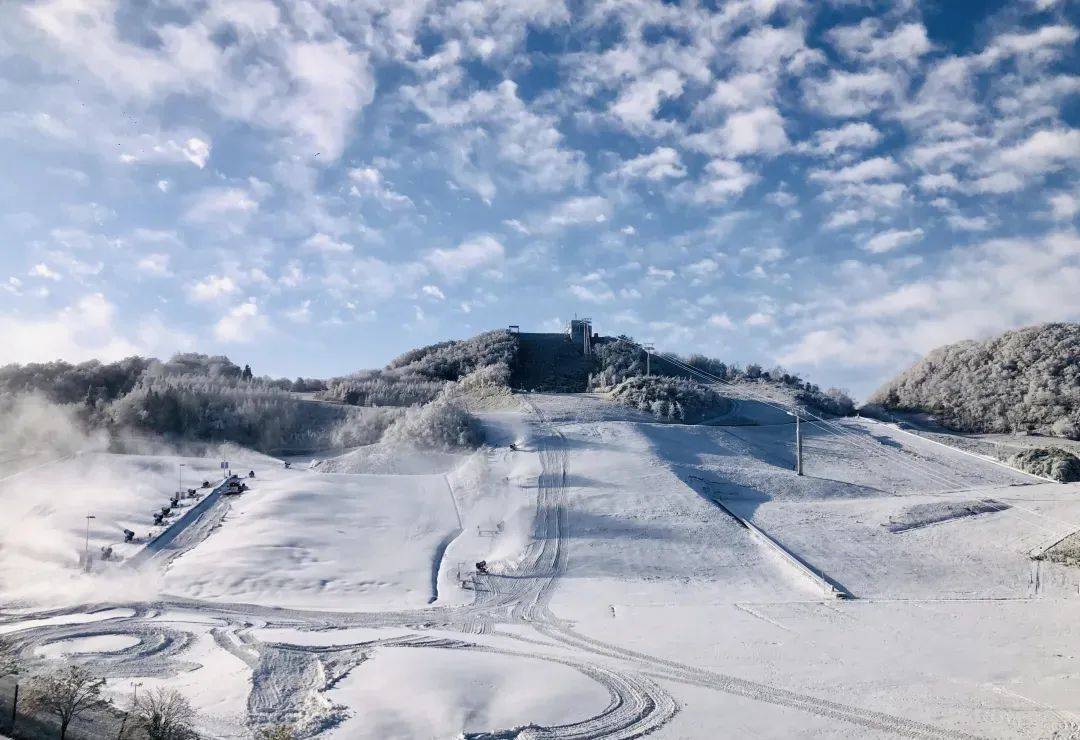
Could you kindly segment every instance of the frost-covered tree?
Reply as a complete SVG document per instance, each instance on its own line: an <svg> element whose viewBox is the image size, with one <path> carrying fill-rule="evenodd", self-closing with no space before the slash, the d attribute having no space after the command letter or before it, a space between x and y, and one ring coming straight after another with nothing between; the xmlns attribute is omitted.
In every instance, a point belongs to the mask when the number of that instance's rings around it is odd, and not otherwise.
<svg viewBox="0 0 1080 740"><path fill-rule="evenodd" d="M134 712L138 726L142 728L149 740L195 740L199 736L192 727L196 712L188 700L176 690L164 688L151 689L139 696L135 703Z"/></svg>
<svg viewBox="0 0 1080 740"><path fill-rule="evenodd" d="M449 382L458 380L487 368L502 368L486 378L501 378L506 385L509 381L509 368L517 353L517 338L505 330L485 332L467 340L443 342L412 350L394 359L384 369L358 372L351 376L330 381L318 397L324 400L360 406L410 406L427 403L435 399Z"/></svg>
<svg viewBox="0 0 1080 740"><path fill-rule="evenodd" d="M943 424L961 431L976 432L1036 431L1080 440L1080 323L1051 323L1008 332L985 341L966 341L936 349L874 393L867 403L891 409L932 413Z"/></svg>
<svg viewBox="0 0 1080 740"><path fill-rule="evenodd" d="M709 387L688 379L657 376L639 376L626 379L611 390L610 397L626 406L648 412L660 419L687 422L694 422L722 413L727 403L716 391Z"/></svg>
<svg viewBox="0 0 1080 740"><path fill-rule="evenodd" d="M34 677L31 681L26 697L26 705L30 711L54 715L60 723L60 739L65 738L70 722L92 710L105 708L110 703L101 696L105 681L93 675L86 669L78 665L71 665L48 674Z"/></svg>
<svg viewBox="0 0 1080 740"><path fill-rule="evenodd" d="M436 449L449 449L470 448L478 446L483 439L477 419L457 403L440 398L427 404L409 409L385 431L384 440L391 443L402 443L418 447Z"/></svg>

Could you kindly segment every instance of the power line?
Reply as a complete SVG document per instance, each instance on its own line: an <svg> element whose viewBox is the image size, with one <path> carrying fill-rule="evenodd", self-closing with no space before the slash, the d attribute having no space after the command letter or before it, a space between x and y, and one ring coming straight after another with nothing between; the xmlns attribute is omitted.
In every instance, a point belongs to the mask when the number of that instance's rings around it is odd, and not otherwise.
<svg viewBox="0 0 1080 740"><path fill-rule="evenodd" d="M959 479L931 470L928 466L909 459L901 453L887 450L880 446L876 446L833 421L824 419L803 409L801 413L814 420L807 423L852 444L879 455L889 460L891 455L895 455L893 461L940 483L963 490L970 490L971 486ZM672 354L658 354L663 358L692 375L706 378L749 396L766 405L790 415L797 415L800 411L796 405L791 404L792 412L781 402L776 402L769 397L738 385L684 362ZM1013 504L1009 506L1019 515L1023 517L1022 511L1029 516L1072 527L1080 528L1077 524L1047 516L1027 507ZM1046 532L1056 533L1029 519L1029 523ZM979 498L975 500L986 503L994 503L992 499ZM630 340L630 343L648 351L644 346Z"/></svg>

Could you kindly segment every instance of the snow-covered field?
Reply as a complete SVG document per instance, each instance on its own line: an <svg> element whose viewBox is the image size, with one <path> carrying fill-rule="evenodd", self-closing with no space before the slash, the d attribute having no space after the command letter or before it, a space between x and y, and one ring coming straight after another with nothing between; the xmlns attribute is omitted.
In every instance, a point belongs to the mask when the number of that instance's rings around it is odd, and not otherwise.
<svg viewBox="0 0 1080 740"><path fill-rule="evenodd" d="M865 419L804 426L804 477L793 473L793 425L773 408L742 399L717 426L666 426L593 395L527 395L522 410L481 413L491 444L475 453L411 458L410 450L367 450L306 468L251 454L233 467L258 473L247 493L214 501L178 533L172 549L135 558L141 543L115 548L125 561L96 563L89 574L76 569L90 512L89 551L118 542L121 527L153 532L151 515L174 488L180 462L191 481L217 474L217 460L95 453L27 466L0 483L0 628L35 668L53 661L84 661L108 679L109 692L124 701L133 685L176 687L196 705L207 736L247 738L256 727L289 722L300 736L438 738L532 726L522 737L628 738L655 732L655 737L1070 737L1080 726L1080 570L1031 558L1080 527L1080 485L1054 485Z"/></svg>

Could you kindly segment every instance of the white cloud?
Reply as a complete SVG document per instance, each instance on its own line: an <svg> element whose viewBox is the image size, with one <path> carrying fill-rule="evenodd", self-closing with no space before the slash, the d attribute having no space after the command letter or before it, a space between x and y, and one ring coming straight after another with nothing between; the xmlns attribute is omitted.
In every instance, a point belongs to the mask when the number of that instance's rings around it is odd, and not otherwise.
<svg viewBox="0 0 1080 740"><path fill-rule="evenodd" d="M783 118L775 107L765 106L751 110L731 114L724 123L719 132L722 143L719 147L729 155L736 156L755 154L777 154L788 148L789 141L784 128Z"/></svg>
<svg viewBox="0 0 1080 740"><path fill-rule="evenodd" d="M445 295L439 287L434 285L424 285L421 289L424 294L435 299L440 301L445 299Z"/></svg>
<svg viewBox="0 0 1080 740"><path fill-rule="evenodd" d="M805 142L798 147L799 150L821 156L833 156L846 151L867 149L880 143L883 137L880 131L871 124L866 122L852 122L838 128L822 130L816 132L811 142Z"/></svg>
<svg viewBox="0 0 1080 740"><path fill-rule="evenodd" d="M213 333L216 339L223 342L248 343L257 339L269 329L269 323L266 316L262 314L258 305L254 298L249 298L247 301L232 308L213 325Z"/></svg>
<svg viewBox="0 0 1080 740"><path fill-rule="evenodd" d="M993 222L988 218L984 216L965 216L961 214L950 214L946 216L946 221L952 230L957 231L985 231L991 228Z"/></svg>
<svg viewBox="0 0 1080 740"><path fill-rule="evenodd" d="M460 243L457 247L446 249L434 249L427 254L426 260L429 265L448 279L459 280L468 273L477 269L491 267L501 263L505 255L505 250L502 244L491 235L481 235Z"/></svg>
<svg viewBox="0 0 1080 740"><path fill-rule="evenodd" d="M830 183L862 183L873 181L891 179L901 174L902 170L891 157L876 157L836 170L827 170L823 169L813 170L810 174L811 179L823 181Z"/></svg>
<svg viewBox="0 0 1080 740"><path fill-rule="evenodd" d="M1065 192L1059 192L1051 195L1048 200L1051 209L1050 214L1054 220L1063 221L1073 220L1080 211L1080 194Z"/></svg>
<svg viewBox="0 0 1080 740"><path fill-rule="evenodd" d="M775 321L774 316L768 313L762 312L755 312L746 317L744 324L749 327L760 327L772 325Z"/></svg>
<svg viewBox="0 0 1080 740"><path fill-rule="evenodd" d="M350 254L353 250L352 245L334 238L326 234L320 232L311 236L304 241L302 246L305 250L325 254Z"/></svg>
<svg viewBox="0 0 1080 740"><path fill-rule="evenodd" d="M301 32L270 3L253 0L240 6L212 3L195 12L189 23L181 21L161 25L155 29L159 43L151 46L127 40L117 28L115 8L111 2L73 3L62 0L49 0L27 8L26 19L42 33L52 64L87 83L90 77L120 103L137 102L148 106L178 92L197 95L224 116L286 134L284 141L310 156L316 153L331 161L340 155L356 114L373 99L374 83L366 52L356 51L326 23L319 33ZM199 166L206 161L201 147L184 144L191 153L186 158ZM232 30L231 44L218 44L215 37L224 29ZM300 14L306 24L316 21L316 14Z"/></svg>
<svg viewBox="0 0 1080 740"><path fill-rule="evenodd" d="M350 193L358 197L369 197L373 198L388 208L411 206L413 201L408 197L395 191L387 185L381 172L376 167L369 166L350 169L348 174L351 182Z"/></svg>
<svg viewBox="0 0 1080 740"><path fill-rule="evenodd" d="M927 36L925 27L919 23L904 23L891 30L886 30L878 18L867 18L857 25L834 28L827 35L837 49L850 58L866 61L908 64L917 63L919 57L929 52L932 47Z"/></svg>
<svg viewBox="0 0 1080 740"><path fill-rule="evenodd" d="M297 324L305 324L310 323L311 317L311 300L304 300L297 306L284 312L285 318L291 322Z"/></svg>
<svg viewBox="0 0 1080 740"><path fill-rule="evenodd" d="M734 327L734 325L727 313L720 313L718 314L713 314L708 318L706 322L708 326L723 329L730 329Z"/></svg>
<svg viewBox="0 0 1080 740"><path fill-rule="evenodd" d="M1080 160L1080 129L1042 130L1034 133L1027 139L1001 152L999 158L1001 163L1013 170L1029 174L1045 174L1059 170L1070 161Z"/></svg>
<svg viewBox="0 0 1080 740"><path fill-rule="evenodd" d="M675 149L668 147L658 147L653 152L641 155L625 162L619 168L619 173L627 177L640 178L657 181L669 178L683 178L687 173L679 154Z"/></svg>
<svg viewBox="0 0 1080 740"><path fill-rule="evenodd" d="M135 265L138 270L147 274L162 277L169 276L171 273L169 268L170 262L170 255L163 253L148 253L139 258Z"/></svg>
<svg viewBox="0 0 1080 740"><path fill-rule="evenodd" d="M909 230L888 230L877 234L866 241L862 248L869 252L877 254L889 252L901 247L920 241L924 233L921 227Z"/></svg>
<svg viewBox="0 0 1080 740"><path fill-rule="evenodd" d="M601 196L581 196L564 200L554 206L550 211L536 219L534 230L550 233L577 226L601 224L609 220L613 212L613 207L609 200Z"/></svg>
<svg viewBox="0 0 1080 740"><path fill-rule="evenodd" d="M15 314L0 314L0 339L7 361L24 363L31 362L45 362L62 359L72 362L80 362L92 359L111 361L137 354L150 354L159 350L175 351L186 343L181 335L160 331L160 325L152 318L145 320L138 331L143 340L161 340L152 342L134 341L124 336L115 324L116 308L102 293L92 293L84 296L71 305L51 315L30 318ZM159 329L156 333L149 331L155 327Z"/></svg>
<svg viewBox="0 0 1080 740"><path fill-rule="evenodd" d="M703 278L711 276L715 274L719 271L719 265L717 261L711 258L705 258L688 265L684 268L687 273L697 278Z"/></svg>
<svg viewBox="0 0 1080 740"><path fill-rule="evenodd" d="M683 88L683 77L673 69L661 69L644 78L635 80L625 87L610 108L611 113L626 126L630 128L647 128L656 123L654 116L662 101L681 95Z"/></svg>
<svg viewBox="0 0 1080 740"><path fill-rule="evenodd" d="M207 224L227 221L245 223L248 217L259 209L259 200L255 194L247 189L236 187L211 187L198 192L191 200L185 216L188 221L203 224Z"/></svg>
<svg viewBox="0 0 1080 740"><path fill-rule="evenodd" d="M230 276L226 275L221 276L211 275L195 284L191 290L191 299L200 302L210 302L237 292L239 288Z"/></svg>
<svg viewBox="0 0 1080 740"><path fill-rule="evenodd" d="M61 275L53 270L47 265L43 263L38 263L31 268L28 273L28 276L57 281L61 280Z"/></svg>
<svg viewBox="0 0 1080 740"><path fill-rule="evenodd" d="M817 364L835 361L846 365L884 367L889 375L895 373L895 367L946 343L985 336L1019 326L1049 321L1075 321L1080 313L1080 237L1072 230L1051 232L1032 239L995 239L951 250L939 271L918 281L896 285L891 290L875 284L869 295L858 295L859 286L849 285L846 294L837 296L831 287L829 301L839 300L844 310L834 313L814 311L813 315L826 316L825 325L808 327L778 359L785 364Z"/></svg>
<svg viewBox="0 0 1080 740"><path fill-rule="evenodd" d="M209 142L203 140L199 138L191 137L182 145L181 149L184 155L189 161L200 169L204 168L209 158L211 149Z"/></svg>
<svg viewBox="0 0 1080 740"><path fill-rule="evenodd" d="M740 195L760 178L757 174L747 171L738 161L730 160L714 159L707 164L702 176L691 192L692 200L703 203L724 203Z"/></svg>
<svg viewBox="0 0 1080 740"><path fill-rule="evenodd" d="M808 105L822 114L837 117L849 117L864 116L891 105L902 96L903 88L900 79L885 71L877 69L865 72L849 72L834 70L824 79L803 81L804 96Z"/></svg>
<svg viewBox="0 0 1080 740"><path fill-rule="evenodd" d="M576 298L585 302L598 304L611 302L615 298L615 294L607 285L602 282L595 282L586 284L573 283L568 287L568 291Z"/></svg>

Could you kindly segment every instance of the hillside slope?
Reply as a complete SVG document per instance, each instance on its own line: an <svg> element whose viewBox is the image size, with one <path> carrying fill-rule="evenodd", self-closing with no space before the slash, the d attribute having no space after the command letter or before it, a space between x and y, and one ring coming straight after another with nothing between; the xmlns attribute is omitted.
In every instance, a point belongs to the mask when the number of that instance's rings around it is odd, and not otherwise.
<svg viewBox="0 0 1080 740"><path fill-rule="evenodd" d="M927 412L935 415L942 424L961 431L989 433L994 432L1033 431L1076 439L1080 437L1080 323L1051 323L1011 331L983 342L967 341L938 348L875 392L867 403L893 410Z"/></svg>

